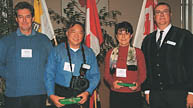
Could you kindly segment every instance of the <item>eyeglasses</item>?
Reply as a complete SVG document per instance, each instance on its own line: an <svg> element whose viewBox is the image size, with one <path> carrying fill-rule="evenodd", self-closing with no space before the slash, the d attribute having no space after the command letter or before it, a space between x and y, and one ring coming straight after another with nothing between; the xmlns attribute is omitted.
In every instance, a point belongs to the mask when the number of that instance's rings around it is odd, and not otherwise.
<svg viewBox="0 0 193 108"><path fill-rule="evenodd" d="M169 14L169 10L168 9L166 10L162 10L164 11L157 10L155 11L155 15L159 15L164 14L164 15Z"/></svg>
<svg viewBox="0 0 193 108"><path fill-rule="evenodd" d="M75 35L76 34L80 35L84 35L84 32L72 31L70 31L70 34Z"/></svg>

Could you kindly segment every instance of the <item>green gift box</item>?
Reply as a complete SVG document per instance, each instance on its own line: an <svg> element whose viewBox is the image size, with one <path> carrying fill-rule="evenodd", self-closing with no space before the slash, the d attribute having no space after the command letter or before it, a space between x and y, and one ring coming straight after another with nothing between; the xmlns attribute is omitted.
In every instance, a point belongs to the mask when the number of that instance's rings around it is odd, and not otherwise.
<svg viewBox="0 0 193 108"><path fill-rule="evenodd" d="M131 87L136 86L136 84L128 83L117 83L118 85L127 87Z"/></svg>
<svg viewBox="0 0 193 108"><path fill-rule="evenodd" d="M80 97L75 97L77 98L71 98L61 99L58 101L62 104L74 104L78 103L81 99Z"/></svg>

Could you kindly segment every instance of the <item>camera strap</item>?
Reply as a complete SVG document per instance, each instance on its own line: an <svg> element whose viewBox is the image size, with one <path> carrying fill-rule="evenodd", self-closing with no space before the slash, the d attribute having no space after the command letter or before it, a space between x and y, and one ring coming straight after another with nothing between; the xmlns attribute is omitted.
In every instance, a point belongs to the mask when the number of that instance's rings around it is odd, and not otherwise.
<svg viewBox="0 0 193 108"><path fill-rule="evenodd" d="M72 76L74 76L72 72L72 63L71 58L70 51L68 43L68 41L66 41L66 46L68 57L69 59L71 72ZM84 64L86 64L86 59L83 46L81 43L81 47L83 59ZM85 75L85 73L82 74Z"/></svg>

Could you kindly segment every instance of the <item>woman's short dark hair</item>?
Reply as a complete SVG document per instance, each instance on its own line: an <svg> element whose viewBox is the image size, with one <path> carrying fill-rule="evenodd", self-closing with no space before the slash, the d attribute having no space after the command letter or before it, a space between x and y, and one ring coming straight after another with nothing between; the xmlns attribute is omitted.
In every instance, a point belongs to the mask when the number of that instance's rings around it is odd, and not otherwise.
<svg viewBox="0 0 193 108"><path fill-rule="evenodd" d="M32 17L34 17L34 9L32 5L30 3L26 2L20 2L16 4L15 8L15 12L16 18L18 14L18 10L21 9L29 9L31 13Z"/></svg>
<svg viewBox="0 0 193 108"><path fill-rule="evenodd" d="M124 21L115 25L115 38L118 44L119 44L119 43L116 36L119 30L121 29L122 30L126 30L124 31L131 33L129 34L133 34L133 29L132 25L128 22L126 21ZM130 40L130 46L132 46L132 42L133 36Z"/></svg>
<svg viewBox="0 0 193 108"><path fill-rule="evenodd" d="M119 29L122 29L130 33L131 34L133 34L133 28L131 24L125 21L122 22L115 25L115 34L117 35Z"/></svg>

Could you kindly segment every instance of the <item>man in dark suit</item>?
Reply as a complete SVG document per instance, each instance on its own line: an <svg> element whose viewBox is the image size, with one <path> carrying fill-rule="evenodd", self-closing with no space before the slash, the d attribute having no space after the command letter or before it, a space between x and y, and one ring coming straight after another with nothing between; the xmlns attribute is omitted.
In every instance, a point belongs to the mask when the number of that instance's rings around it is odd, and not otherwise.
<svg viewBox="0 0 193 108"><path fill-rule="evenodd" d="M193 34L188 31L171 25L171 8L169 4L162 2L155 7L154 12L154 19L157 25L158 29L154 32L148 35L144 40L142 46L142 50L145 56L147 69L147 78L144 84L145 93L147 102L149 103L151 108L193 108Z"/></svg>

